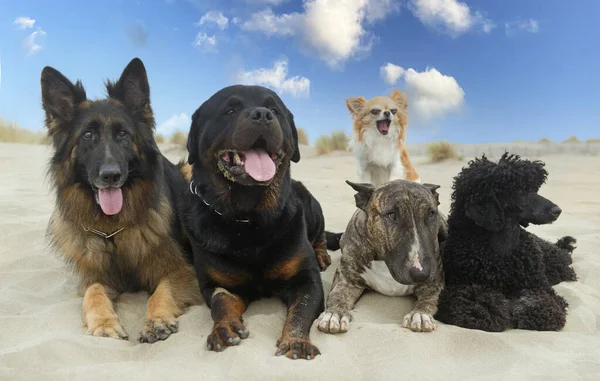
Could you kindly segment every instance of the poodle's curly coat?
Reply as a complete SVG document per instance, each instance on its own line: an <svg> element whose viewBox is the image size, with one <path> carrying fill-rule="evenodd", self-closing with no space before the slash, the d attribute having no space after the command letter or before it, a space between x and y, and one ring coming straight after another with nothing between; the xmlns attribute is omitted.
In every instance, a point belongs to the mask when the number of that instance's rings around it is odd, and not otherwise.
<svg viewBox="0 0 600 381"><path fill-rule="evenodd" d="M498 332L511 328L535 330L560 330L565 326L567 302L553 290L552 285L565 281L576 281L576 274L571 267L575 240L571 237L563 237L555 243L550 243L525 230L528 223L547 223L551 221L527 220L517 201L521 197L531 197L526 200L541 199L556 210L554 220L561 209L536 193L546 180L547 173L542 162L525 160L516 155L505 153L497 164L488 160L485 155L470 162L454 180L451 209L448 221L448 237L444 244L442 256L446 282L446 286L440 297L436 318L443 322L467 328Z"/></svg>

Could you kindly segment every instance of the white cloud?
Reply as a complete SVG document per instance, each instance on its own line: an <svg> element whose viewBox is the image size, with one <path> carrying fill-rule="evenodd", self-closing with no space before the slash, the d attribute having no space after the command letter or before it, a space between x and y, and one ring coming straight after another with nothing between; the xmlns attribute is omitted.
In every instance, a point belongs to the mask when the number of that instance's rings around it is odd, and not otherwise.
<svg viewBox="0 0 600 381"><path fill-rule="evenodd" d="M515 22L505 23L505 34L508 36L512 36L518 32L523 31L531 33L538 33L540 29L538 20L533 19L526 20L518 21Z"/></svg>
<svg viewBox="0 0 600 381"><path fill-rule="evenodd" d="M304 11L284 14L276 14L269 8L253 14L242 25L243 30L260 31L269 36L296 36L310 50L314 51L320 58L334 68L352 57L357 58L361 55L370 52L375 36L366 29L366 24L372 24L399 10L399 0L304 0Z"/></svg>
<svg viewBox="0 0 600 381"><path fill-rule="evenodd" d="M248 3L253 4L260 4L275 5L273 6L279 5L288 1L289 0L247 0Z"/></svg>
<svg viewBox="0 0 600 381"><path fill-rule="evenodd" d="M387 84L392 85L396 83L400 77L404 74L405 70L401 67L397 65L391 63L387 63L380 68L380 73L384 80Z"/></svg>
<svg viewBox="0 0 600 381"><path fill-rule="evenodd" d="M430 27L438 29L455 37L475 28L480 28L485 33L489 33L496 25L479 12L473 12L466 3L461 2L457 0L409 0L409 8L416 17L424 24Z"/></svg>
<svg viewBox="0 0 600 381"><path fill-rule="evenodd" d="M262 68L250 71L245 71L239 72L236 79L242 84L251 85L259 85L268 87L280 94L288 93L294 96L308 96L310 91L310 79L301 76L287 77L288 71L288 62L285 58L275 62L272 68Z"/></svg>
<svg viewBox="0 0 600 381"><path fill-rule="evenodd" d="M205 52L211 52L215 53L218 52L217 45L217 40L215 35L210 36L203 32L199 32L196 36L193 45Z"/></svg>
<svg viewBox="0 0 600 381"><path fill-rule="evenodd" d="M19 17L14 20L13 24L17 26L19 30L20 29L26 29L31 28L33 27L35 23L35 19L33 19L29 17Z"/></svg>
<svg viewBox="0 0 600 381"><path fill-rule="evenodd" d="M458 110L464 105L464 99L465 93L454 77L450 76L444 75L434 68L426 68L424 72L419 72L411 68L405 69L399 66L389 63L380 67L380 71L387 84L392 85L396 84L401 77L409 94L409 109L413 111L416 116L424 119L428 119L440 117L450 112Z"/></svg>
<svg viewBox="0 0 600 381"><path fill-rule="evenodd" d="M41 40L45 39L46 34L47 33L40 28L37 28L37 30L31 33L23 42L25 48L29 55L35 54L42 50Z"/></svg>
<svg viewBox="0 0 600 381"><path fill-rule="evenodd" d="M172 134L175 130L185 130L189 129L191 123L191 119L184 112L179 114L175 114L170 117L164 122L159 125L157 129L157 132L164 135L168 135Z"/></svg>
<svg viewBox="0 0 600 381"><path fill-rule="evenodd" d="M220 11L209 11L203 15L198 23L198 25L210 24L214 24L222 30L227 29L229 19L223 15Z"/></svg>

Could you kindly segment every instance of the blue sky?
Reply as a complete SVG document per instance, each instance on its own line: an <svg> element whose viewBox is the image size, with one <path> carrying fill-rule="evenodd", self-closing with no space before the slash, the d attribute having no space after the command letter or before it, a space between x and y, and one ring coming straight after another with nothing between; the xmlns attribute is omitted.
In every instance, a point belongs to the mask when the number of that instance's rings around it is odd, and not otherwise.
<svg viewBox="0 0 600 381"><path fill-rule="evenodd" d="M72 80L82 79L90 98L104 96L103 79L117 77L132 58L141 57L149 73L153 106L160 131L188 130L190 114L207 98L222 87L236 83L259 83L276 89L296 116L297 125L304 127L312 138L336 129L351 130L351 120L343 99L360 94L368 98L389 93L395 88L409 92L409 119L408 141L421 142L440 138L463 143L538 139L545 136L558 141L577 134L582 139L600 136L600 22L600 1L511 0L495 1L473 0L193 0L106 0L101 2L20 0L0 3L0 54L1 60L0 115L33 130L43 128L39 81L40 72L46 64L56 68Z"/></svg>

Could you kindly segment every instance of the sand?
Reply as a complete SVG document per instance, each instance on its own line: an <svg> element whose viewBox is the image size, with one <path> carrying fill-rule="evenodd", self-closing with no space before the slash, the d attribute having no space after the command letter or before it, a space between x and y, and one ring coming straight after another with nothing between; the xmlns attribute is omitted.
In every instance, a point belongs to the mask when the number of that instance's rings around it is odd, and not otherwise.
<svg viewBox="0 0 600 381"><path fill-rule="evenodd" d="M285 308L278 300L268 299L253 303L245 315L250 337L239 345L218 354L205 349L206 338L213 324L207 306L194 306L180 318L179 332L165 341L154 344L138 344L137 339L143 322L148 294L123 294L116 303L116 310L130 337L129 341L87 336L81 324L81 297L77 296L74 278L45 246L44 232L54 202L44 175L49 152L47 147L0 143L0 380L283 380L600 380L600 198L597 193L600 186L600 159L594 156L559 155L544 157L551 177L540 193L556 202L565 211L554 225L530 227L531 231L552 240L569 233L579 240L574 256L574 266L580 278L579 282L560 284L555 289L570 302L567 324L563 332L537 332L514 330L501 333L486 333L440 324L434 333L413 333L398 325L414 301L411 297L393 298L370 293L363 296L353 313L355 318L348 333L334 336L321 333L313 327L311 337L323 354L312 361L294 361L274 356L275 344L284 322ZM353 193L343 180L355 178L355 164L352 155L338 153L324 157L312 157L304 148L304 159L292 168L293 176L306 184L322 204L329 230L341 231L354 210ZM424 181L441 184L441 209L447 212L452 178L466 162L427 164L423 157L414 156L413 161ZM340 257L340 252L333 252L333 265L323 274L323 284L327 294ZM179 159L181 152L172 151L167 155L174 161Z"/></svg>

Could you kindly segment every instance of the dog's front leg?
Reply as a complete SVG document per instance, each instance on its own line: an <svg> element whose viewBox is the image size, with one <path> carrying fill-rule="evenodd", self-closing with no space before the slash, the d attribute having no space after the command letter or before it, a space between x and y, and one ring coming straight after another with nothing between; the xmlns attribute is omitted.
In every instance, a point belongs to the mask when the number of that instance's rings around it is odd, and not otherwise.
<svg viewBox="0 0 600 381"><path fill-rule="evenodd" d="M108 288L99 283L94 283L86 289L83 300L83 325L88 328L86 333L95 336L109 337L128 340L128 335L121 325L113 307Z"/></svg>
<svg viewBox="0 0 600 381"><path fill-rule="evenodd" d="M191 267L186 267L184 270L175 272L164 277L160 280L157 287L150 297L147 306L147 311L146 320L140 335L139 341L143 343L153 343L160 340L164 340L174 333L178 332L178 323L176 319L183 313L185 308L192 304L198 304L201 300L200 290L198 284L194 271Z"/></svg>
<svg viewBox="0 0 600 381"><path fill-rule="evenodd" d="M297 284L283 295L282 299L287 303L288 309L287 317L284 325L281 338L276 343L277 347L276 356L284 355L291 359L314 359L320 352L318 348L311 343L309 336L310 329L314 321L323 309L324 297L320 277L317 269L299 272L292 281Z"/></svg>
<svg viewBox="0 0 600 381"><path fill-rule="evenodd" d="M350 312L364 291L364 286L351 281L344 276L340 266L336 271L332 285L332 288L327 301L326 310L318 317L317 326L320 331L327 333L343 333L348 331L350 323L352 319Z"/></svg>
<svg viewBox="0 0 600 381"><path fill-rule="evenodd" d="M359 182L371 184L373 180L372 177L371 172L367 167L367 165L362 163L359 160L357 171Z"/></svg>
<svg viewBox="0 0 600 381"><path fill-rule="evenodd" d="M433 316L437 311L438 300L442 287L442 285L438 283L432 283L430 284L424 284L416 287L414 293L417 299L412 311L405 316L402 322L402 326L416 332L430 332L436 329L436 323Z"/></svg>
<svg viewBox="0 0 600 381"><path fill-rule="evenodd" d="M224 350L228 346L238 345L241 341L249 336L249 332L244 325L242 315L246 309L248 304L247 300L238 295L234 294L223 288L217 287L212 292L212 296L209 303L214 324L213 329L207 339L207 349L219 352ZM211 290L206 289L202 291L206 298L206 293Z"/></svg>

